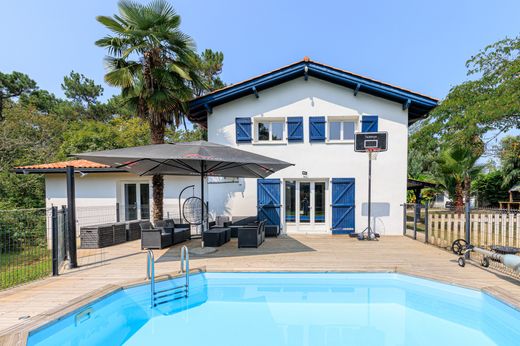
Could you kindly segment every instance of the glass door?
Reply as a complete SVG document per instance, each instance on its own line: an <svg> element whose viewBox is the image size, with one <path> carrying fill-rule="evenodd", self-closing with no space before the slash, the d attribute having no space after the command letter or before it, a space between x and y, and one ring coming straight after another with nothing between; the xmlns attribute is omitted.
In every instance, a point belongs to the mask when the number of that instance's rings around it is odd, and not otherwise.
<svg viewBox="0 0 520 346"><path fill-rule="evenodd" d="M126 221L132 220L143 219L149 219L150 214L149 197L149 183L124 183L124 213Z"/></svg>
<svg viewBox="0 0 520 346"><path fill-rule="evenodd" d="M311 199L311 182L300 182L299 185L299 223L310 223L311 219L310 215L312 206L311 205L312 200Z"/></svg>
<svg viewBox="0 0 520 346"><path fill-rule="evenodd" d="M326 211L325 198L325 182L314 182L314 209L313 207L314 213L314 223L325 223L325 215Z"/></svg>
<svg viewBox="0 0 520 346"><path fill-rule="evenodd" d="M296 181L286 181L285 184L285 221L288 223L292 223L296 222Z"/></svg>
<svg viewBox="0 0 520 346"><path fill-rule="evenodd" d="M285 180L285 220L287 224L295 230L304 231L312 231L325 230L326 216L326 182L320 181L307 181Z"/></svg>

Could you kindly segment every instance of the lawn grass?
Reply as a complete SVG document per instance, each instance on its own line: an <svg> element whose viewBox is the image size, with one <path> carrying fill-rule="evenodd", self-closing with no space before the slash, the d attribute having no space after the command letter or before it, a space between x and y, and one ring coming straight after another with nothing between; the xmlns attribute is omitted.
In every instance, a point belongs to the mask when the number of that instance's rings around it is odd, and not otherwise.
<svg viewBox="0 0 520 346"><path fill-rule="evenodd" d="M37 246L30 247L26 247L20 251L0 254L0 289L4 289L44 277L49 276L52 272L52 262L50 250Z"/></svg>

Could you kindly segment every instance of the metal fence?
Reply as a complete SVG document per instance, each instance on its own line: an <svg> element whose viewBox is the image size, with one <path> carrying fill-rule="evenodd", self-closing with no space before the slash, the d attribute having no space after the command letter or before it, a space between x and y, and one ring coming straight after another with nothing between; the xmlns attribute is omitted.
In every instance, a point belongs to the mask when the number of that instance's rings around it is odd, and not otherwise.
<svg viewBox="0 0 520 346"><path fill-rule="evenodd" d="M79 267L98 265L103 265L106 261L107 248L92 248L82 247L80 234L83 227L111 224L139 219L150 219L150 207L144 204L138 208L134 205L128 206L116 204L102 206L83 206L75 208L75 224L76 230L74 234L69 228L69 214L66 206L36 209L0 210L0 290L44 277L65 273L71 265L71 259L75 258ZM164 204L164 217L179 221L179 203ZM76 256L71 256L70 251L75 252ZM76 244L72 251L71 244Z"/></svg>
<svg viewBox="0 0 520 346"><path fill-rule="evenodd" d="M0 289L2 289L27 282L36 279L51 275L53 269L51 248L49 240L52 233L52 226L50 220L52 220L50 209L26 209L22 210L8 210L0 211Z"/></svg>

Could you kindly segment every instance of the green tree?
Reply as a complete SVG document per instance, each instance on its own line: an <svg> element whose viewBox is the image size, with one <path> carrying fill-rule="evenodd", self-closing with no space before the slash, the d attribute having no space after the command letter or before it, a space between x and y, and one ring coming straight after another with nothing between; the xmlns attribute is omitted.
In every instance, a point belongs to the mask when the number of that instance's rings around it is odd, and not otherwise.
<svg viewBox="0 0 520 346"><path fill-rule="evenodd" d="M105 121L117 111L110 103L104 103L99 101L99 97L103 95L103 90L102 86L97 84L91 79L86 77L82 74L72 71L69 75L64 77L63 83L61 85L65 95L72 102L67 108L73 108L78 118L96 119L97 120Z"/></svg>
<svg viewBox="0 0 520 346"><path fill-rule="evenodd" d="M437 172L436 176L438 181L448 192L450 196L455 202L455 206L458 212L463 210L464 201L469 202L471 191L471 182L476 177L483 167L476 164L479 157L475 154L471 148L460 146L453 146L443 150L440 154L437 160Z"/></svg>
<svg viewBox="0 0 520 346"><path fill-rule="evenodd" d="M64 92L65 96L75 102L83 104L88 107L96 103L98 99L103 93L103 89L101 85L95 84L94 80L90 79L79 73L71 71L69 75L64 77L63 82L61 86Z"/></svg>
<svg viewBox="0 0 520 346"><path fill-rule="evenodd" d="M2 121L4 117L3 113L4 105L5 101L15 97L19 97L25 94L27 94L37 89L37 85L35 81L30 78L25 74L15 71L10 74L5 74L0 71L0 121Z"/></svg>
<svg viewBox="0 0 520 346"><path fill-rule="evenodd" d="M501 172L502 170L503 180L502 187L509 189L516 183L520 182L520 136L509 136L502 139L501 143L501 147L499 152L500 164Z"/></svg>
<svg viewBox="0 0 520 346"><path fill-rule="evenodd" d="M155 144L164 143L166 126L170 124L177 125L187 110L187 102L193 95L193 86L200 84L197 68L197 60L192 39L179 29L181 20L171 5L163 0L157 0L145 5L125 0L121 0L118 4L119 14L112 17L98 15L97 20L112 32L111 34L97 41L96 45L107 49L110 56L105 59L108 70L104 80L111 85L121 87L122 95L126 102L134 108L139 116L149 123L151 142ZM163 219L163 199L164 181L162 175L154 175L152 179L153 187L153 220Z"/></svg>
<svg viewBox="0 0 520 346"><path fill-rule="evenodd" d="M62 140L62 134L67 125L59 119L52 115L43 115L34 108L28 108L16 103L4 111L5 119L0 127L0 209L11 208L28 208L44 206L44 190L43 177L34 175L17 175L11 172L13 167L54 161Z"/></svg>
<svg viewBox="0 0 520 346"><path fill-rule="evenodd" d="M520 61L520 37L504 39L486 47L466 62L469 76L474 78L451 89L446 98L431 113L429 118L417 124L412 130L410 138L410 148L414 148L421 154L427 154L433 152L439 152L441 148L455 144L470 147L476 155L480 155L486 148L486 143L482 142L483 135L492 131L496 135L514 128L520 128Z"/></svg>
<svg viewBox="0 0 520 346"><path fill-rule="evenodd" d="M40 112L44 114L48 114L55 111L62 101L53 94L46 90L42 90L38 89L33 91L29 94L22 94L19 99L20 104L29 107L33 107Z"/></svg>
<svg viewBox="0 0 520 346"><path fill-rule="evenodd" d="M206 49L198 56L197 63L197 68L202 81L204 83L202 87L198 86L195 86L195 96L201 96L209 91L213 91L225 87L225 83L221 80L220 76L223 66L224 54L221 52L215 52L210 49Z"/></svg>
<svg viewBox="0 0 520 346"><path fill-rule="evenodd" d="M85 152L114 149L126 147L146 145L150 143L148 124L140 118L132 117L118 117L112 119L108 122L103 122L91 120L73 123L63 135L64 139L60 147L59 154L59 159L66 159L68 155L81 152Z"/></svg>
<svg viewBox="0 0 520 346"><path fill-rule="evenodd" d="M493 170L485 174L482 173L478 175L472 183L472 189L476 195L479 206L486 207L492 206L497 207L499 201L503 201L507 200L508 194L508 189L503 187L503 176L501 171L497 170Z"/></svg>

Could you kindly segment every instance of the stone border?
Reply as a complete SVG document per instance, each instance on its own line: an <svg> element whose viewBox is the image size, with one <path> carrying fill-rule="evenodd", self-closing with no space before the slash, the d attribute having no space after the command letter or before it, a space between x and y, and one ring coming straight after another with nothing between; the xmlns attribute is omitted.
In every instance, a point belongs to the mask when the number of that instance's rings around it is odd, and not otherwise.
<svg viewBox="0 0 520 346"><path fill-rule="evenodd" d="M124 283L120 285L109 284L84 295L78 297L72 300L64 306L60 306L43 313L30 318L27 322L18 324L10 328L6 329L0 337L0 345L11 346L25 346L30 332L35 331L46 326L48 324L53 323L68 317L83 307L96 302L120 291L145 284L149 280L143 279L136 279ZM185 273L176 272L169 274L163 274L156 276L156 282L166 281L167 280L184 277ZM190 269L190 274L197 274L206 272L205 267Z"/></svg>
<svg viewBox="0 0 520 346"><path fill-rule="evenodd" d="M135 279L119 285L110 284L74 299L63 307L58 307L31 318L25 323L18 324L4 331L0 338L0 345L11 346L25 346L30 332L42 328L48 324L66 318L81 308L122 290L145 284L149 280L143 279ZM225 271L231 273L317 273L394 273L441 283L481 292L497 300L520 312L520 297L513 296L500 287L488 286L481 288L476 288L470 285L465 285L455 282L448 277L395 267L394 269L369 270L324 270L259 270L253 271L233 270L233 269ZM157 282L183 277L185 274L179 272L175 272L170 274L163 274L156 277ZM190 274L195 274L207 272L205 267L190 270Z"/></svg>

